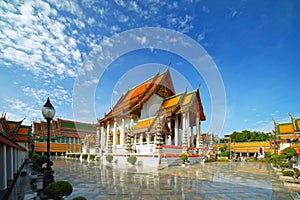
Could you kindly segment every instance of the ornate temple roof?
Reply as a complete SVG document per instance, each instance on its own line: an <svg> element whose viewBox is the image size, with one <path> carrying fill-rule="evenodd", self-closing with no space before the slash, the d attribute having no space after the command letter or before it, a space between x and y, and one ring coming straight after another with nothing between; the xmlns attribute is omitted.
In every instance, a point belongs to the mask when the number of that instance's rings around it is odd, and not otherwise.
<svg viewBox="0 0 300 200"><path fill-rule="evenodd" d="M199 118L201 121L205 121L206 119L204 114L202 105L200 97L199 88L189 93L186 91L184 92L170 97L165 99L164 100L159 111L160 115L169 116L176 113L183 113L189 111L195 112L195 113L199 112Z"/></svg>
<svg viewBox="0 0 300 200"><path fill-rule="evenodd" d="M104 116L104 118L99 121L100 123L108 120L113 118L117 116L130 116L130 114L138 114L142 108L142 104L148 100L154 93L164 98L174 95L174 88L169 69L168 69L163 74L158 73L154 76L132 89L128 90L126 94L123 94L115 105L112 109L108 114Z"/></svg>

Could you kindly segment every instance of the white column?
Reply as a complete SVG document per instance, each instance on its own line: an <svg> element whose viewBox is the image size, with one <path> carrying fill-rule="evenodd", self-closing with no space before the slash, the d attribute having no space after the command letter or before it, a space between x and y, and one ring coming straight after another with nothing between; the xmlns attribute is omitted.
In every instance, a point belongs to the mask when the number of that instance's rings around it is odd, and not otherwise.
<svg viewBox="0 0 300 200"><path fill-rule="evenodd" d="M136 139L137 135L135 133L134 137L134 141L133 142L134 146L136 146Z"/></svg>
<svg viewBox="0 0 300 200"><path fill-rule="evenodd" d="M146 139L147 145L150 145L150 134L148 133L146 133ZM148 137L148 141L147 139Z"/></svg>
<svg viewBox="0 0 300 200"><path fill-rule="evenodd" d="M106 139L107 137L106 142L106 149L108 149L109 133L110 131L110 124L108 120L107 125L107 131L106 129L107 133L106 135L107 135Z"/></svg>
<svg viewBox="0 0 300 200"><path fill-rule="evenodd" d="M132 117L131 116L130 123L130 128L132 131L133 123L134 121Z"/></svg>
<svg viewBox="0 0 300 200"><path fill-rule="evenodd" d="M7 188L7 165L6 161L7 163L6 152L6 145L4 144L0 144L0 190L3 190Z"/></svg>
<svg viewBox="0 0 300 200"><path fill-rule="evenodd" d="M178 118L178 114L176 114L175 119L175 146L178 146L179 144L179 134L178 125L179 127Z"/></svg>
<svg viewBox="0 0 300 200"><path fill-rule="evenodd" d="M105 136L104 126L103 125L99 125L101 126L100 130L101 140L100 139L101 147L100 145L101 150L104 150L105 148L104 149L105 145L105 138L104 140Z"/></svg>
<svg viewBox="0 0 300 200"><path fill-rule="evenodd" d="M195 147L194 142L194 132L193 128L195 127L191 126L190 128L191 132L191 140L190 138L191 143L191 147L195 148L193 147Z"/></svg>
<svg viewBox="0 0 300 200"><path fill-rule="evenodd" d="M96 131L96 143L95 147L96 149L96 153L100 152L99 151L100 145L100 130L99 126L97 126Z"/></svg>
<svg viewBox="0 0 300 200"><path fill-rule="evenodd" d="M17 151L19 150L15 149L14 150L13 154L14 156L13 155L14 163L14 171L13 169L14 173L17 173L18 169L18 160Z"/></svg>
<svg viewBox="0 0 300 200"><path fill-rule="evenodd" d="M188 147L191 147L191 139L190 141L191 137L190 120L190 115L188 111L186 121L187 121L186 124L188 139Z"/></svg>
<svg viewBox="0 0 300 200"><path fill-rule="evenodd" d="M113 133L113 146L116 146L117 138L117 121L115 118L114 122Z"/></svg>
<svg viewBox="0 0 300 200"><path fill-rule="evenodd" d="M186 130L186 115L184 112L182 115L182 129L183 135ZM182 136L182 138L183 138L183 137Z"/></svg>
<svg viewBox="0 0 300 200"><path fill-rule="evenodd" d="M120 143L123 148L125 145L125 120L126 119L122 118L122 126L121 124L122 128L120 138Z"/></svg>
<svg viewBox="0 0 300 200"><path fill-rule="evenodd" d="M143 133L141 133L140 136L140 145L143 145Z"/></svg>
<svg viewBox="0 0 300 200"><path fill-rule="evenodd" d="M183 137L185 133L186 129L186 115L184 112L182 115L182 134L181 138L182 138L181 144L183 145L183 143L184 137Z"/></svg>
<svg viewBox="0 0 300 200"><path fill-rule="evenodd" d="M8 180L12 180L13 178L13 172L14 174L13 169L14 160L13 157L13 147L11 147L7 146L7 178Z"/></svg>
<svg viewBox="0 0 300 200"><path fill-rule="evenodd" d="M74 136L73 140L74 146L73 144L74 148L74 152L78 152L76 150L76 138Z"/></svg>
<svg viewBox="0 0 300 200"><path fill-rule="evenodd" d="M196 122L196 137L197 135L196 142L196 147L198 148L201 146L199 145L200 139L200 123L201 123L199 119L199 114L197 111Z"/></svg>

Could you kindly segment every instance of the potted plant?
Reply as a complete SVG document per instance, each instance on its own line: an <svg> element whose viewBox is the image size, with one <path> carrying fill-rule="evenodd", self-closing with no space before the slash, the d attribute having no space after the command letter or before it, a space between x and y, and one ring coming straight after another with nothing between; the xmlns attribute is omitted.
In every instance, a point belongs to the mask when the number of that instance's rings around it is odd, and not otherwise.
<svg viewBox="0 0 300 200"><path fill-rule="evenodd" d="M188 156L186 154L182 154L181 157L182 163L183 161L182 166L185 166L188 162Z"/></svg>
<svg viewBox="0 0 300 200"><path fill-rule="evenodd" d="M72 193L73 189L72 185L69 182L65 181L56 181L54 182L49 184L45 189L45 194L48 195L46 196L55 200L60 200L68 196Z"/></svg>
<svg viewBox="0 0 300 200"><path fill-rule="evenodd" d="M113 158L113 156L111 155L107 155L106 158L106 162L107 160L110 164L112 162Z"/></svg>
<svg viewBox="0 0 300 200"><path fill-rule="evenodd" d="M131 156L127 158L127 162L131 163L133 166L137 160L136 156Z"/></svg>

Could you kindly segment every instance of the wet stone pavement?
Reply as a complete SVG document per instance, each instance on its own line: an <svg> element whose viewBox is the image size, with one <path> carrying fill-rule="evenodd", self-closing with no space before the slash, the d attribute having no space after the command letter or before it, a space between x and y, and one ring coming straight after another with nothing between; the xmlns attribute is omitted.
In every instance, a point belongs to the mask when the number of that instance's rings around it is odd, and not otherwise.
<svg viewBox="0 0 300 200"><path fill-rule="evenodd" d="M88 200L101 199L115 199L119 200L140 199L199 199L217 199L227 200L231 199L235 200L246 199L252 200L267 199L277 200L290 199L289 192L278 179L275 172L271 168L269 164L259 163L245 163L235 162L231 163L223 162L210 163L193 165L188 167L175 166L161 170L157 170L147 169L136 166L129 168L114 165L108 166L104 166L99 163L90 163L83 161L68 159L56 159L53 168L55 172L54 176L56 180L68 180L73 186L73 193L67 199L71 199L76 196L85 196Z"/></svg>

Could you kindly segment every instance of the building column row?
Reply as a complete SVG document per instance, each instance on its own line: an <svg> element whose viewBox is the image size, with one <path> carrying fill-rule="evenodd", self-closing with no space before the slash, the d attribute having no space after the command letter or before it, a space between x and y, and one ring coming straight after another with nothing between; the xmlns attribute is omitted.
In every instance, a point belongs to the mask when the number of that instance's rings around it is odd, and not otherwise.
<svg viewBox="0 0 300 200"><path fill-rule="evenodd" d="M12 180L14 178L14 174L16 174L22 165L26 158L26 153L28 152L24 152L12 147L5 144L0 144L0 190L5 190L7 187L7 182L8 180Z"/></svg>

